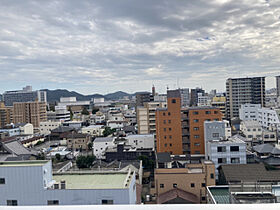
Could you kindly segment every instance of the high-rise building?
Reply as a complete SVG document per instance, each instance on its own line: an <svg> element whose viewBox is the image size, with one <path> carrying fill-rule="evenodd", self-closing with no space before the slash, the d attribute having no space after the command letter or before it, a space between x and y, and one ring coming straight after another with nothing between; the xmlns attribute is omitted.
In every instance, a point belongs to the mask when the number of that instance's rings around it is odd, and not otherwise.
<svg viewBox="0 0 280 210"><path fill-rule="evenodd" d="M35 128L39 128L40 126L40 122L46 121L47 120L46 107L46 103L44 102L40 102L36 101L34 102L25 102L19 103L21 102L15 102L13 106L13 121L15 124L18 123L31 123L34 127Z"/></svg>
<svg viewBox="0 0 280 210"><path fill-rule="evenodd" d="M186 107L190 106L190 97L189 88L182 88L184 89L179 89L181 96L181 105L182 107Z"/></svg>
<svg viewBox="0 0 280 210"><path fill-rule="evenodd" d="M196 87L198 88L194 89L191 89L191 95L190 106L197 106L198 102L198 93L201 93L203 97L205 94L205 90L204 90L201 88Z"/></svg>
<svg viewBox="0 0 280 210"><path fill-rule="evenodd" d="M2 128L6 126L4 125L10 124L12 121L11 122L12 118L12 108L10 107L6 107L3 102L0 102L0 128Z"/></svg>
<svg viewBox="0 0 280 210"><path fill-rule="evenodd" d="M27 86L22 89L23 90L10 91L6 91L3 95L3 99L6 106L13 106L13 103L16 102L29 102L37 100L40 102L47 102L47 96L46 91L32 91L32 87L31 86Z"/></svg>
<svg viewBox="0 0 280 210"><path fill-rule="evenodd" d="M225 119L226 113L226 97L221 95L217 96L214 96L212 99L211 106L214 107L219 108L223 116L223 119Z"/></svg>
<svg viewBox="0 0 280 210"><path fill-rule="evenodd" d="M145 105L144 104L144 102L148 102L153 101L153 95L149 92L137 92L136 95L136 107L141 106Z"/></svg>
<svg viewBox="0 0 280 210"><path fill-rule="evenodd" d="M276 83L277 93L277 97L279 97L280 95L280 76L276 76Z"/></svg>
<svg viewBox="0 0 280 210"><path fill-rule="evenodd" d="M247 103L254 104L261 104L262 107L266 106L265 105L265 77L254 77L250 78L237 78L233 79L231 78L227 79L226 86L226 118L229 120L236 117L239 117L239 111L240 105Z"/></svg>

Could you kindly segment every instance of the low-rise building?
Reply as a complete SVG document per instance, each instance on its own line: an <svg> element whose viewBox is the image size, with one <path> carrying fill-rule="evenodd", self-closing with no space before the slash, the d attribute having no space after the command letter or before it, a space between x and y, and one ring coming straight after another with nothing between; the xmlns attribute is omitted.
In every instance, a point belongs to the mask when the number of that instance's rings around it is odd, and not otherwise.
<svg viewBox="0 0 280 210"><path fill-rule="evenodd" d="M81 129L81 133L85 134L89 134L93 136L103 136L103 131L105 130L105 126L103 125L89 125L91 126L83 127Z"/></svg>
<svg viewBox="0 0 280 210"><path fill-rule="evenodd" d="M250 141L262 140L262 128L258 121L252 120L245 120L247 121L242 121L240 125L240 129L247 139Z"/></svg>
<svg viewBox="0 0 280 210"><path fill-rule="evenodd" d="M260 108L262 109L258 109L258 120L262 127L264 128L272 131L278 129L279 131L280 123L280 110L278 109Z"/></svg>
<svg viewBox="0 0 280 210"><path fill-rule="evenodd" d="M245 103L247 104L241 104L240 108L239 109L239 118L243 121L248 121L246 120L253 121L258 121L258 110L261 109L261 104L251 104Z"/></svg>
<svg viewBox="0 0 280 210"><path fill-rule="evenodd" d="M7 133L9 137L20 135L20 129L19 127L15 127L13 124L11 125L4 127L6 128L0 129L0 133Z"/></svg>
<svg viewBox="0 0 280 210"><path fill-rule="evenodd" d="M88 145L91 141L91 137L90 135L78 133L72 132L73 133L68 134L67 139L67 148L73 150L71 151L84 150L88 150Z"/></svg>
<svg viewBox="0 0 280 210"><path fill-rule="evenodd" d="M73 172L52 174L52 170L51 161L41 160L43 161L10 161L0 162L0 195L1 193L0 205L4 206L9 205L27 206L38 205L85 205L108 204L136 204L136 192L135 173L130 171L126 172L98 172L84 173L80 171L77 173Z"/></svg>
<svg viewBox="0 0 280 210"><path fill-rule="evenodd" d="M115 145L115 138L113 137L97 137L99 138L95 138L93 142L93 152L96 157L96 158L100 159L104 159L105 157L105 152L108 147L111 146L111 147Z"/></svg>
<svg viewBox="0 0 280 210"><path fill-rule="evenodd" d="M126 137L124 138L127 140L126 144L138 149L154 149L154 140L155 142L154 135L152 134L146 134L141 135L129 135Z"/></svg>
<svg viewBox="0 0 280 210"><path fill-rule="evenodd" d="M48 135L52 132L51 131L59 127L60 125L61 127L61 122L50 121L46 121L44 122L40 122L40 134L43 135Z"/></svg>

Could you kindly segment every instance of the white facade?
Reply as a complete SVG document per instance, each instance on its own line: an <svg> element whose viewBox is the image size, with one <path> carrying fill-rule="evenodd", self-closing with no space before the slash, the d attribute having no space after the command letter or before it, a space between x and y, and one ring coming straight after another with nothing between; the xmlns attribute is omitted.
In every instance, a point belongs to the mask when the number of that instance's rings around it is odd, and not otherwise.
<svg viewBox="0 0 280 210"><path fill-rule="evenodd" d="M83 175L93 180L95 175L101 181L103 176L107 182L111 182L109 177L114 177L114 174L88 175L66 174L52 175L51 161L24 161L19 162L13 161L7 161L5 162L1 162L0 169L0 177L2 181L0 185L0 205L5 206L9 203L12 203L20 206L35 205L60 205L87 205L102 204L109 202L113 204L136 204L135 173L131 173L131 171L122 173L118 172L114 173L118 176L121 176L119 181L113 181L112 186L105 182L102 188L102 183L97 183L98 187L92 186L89 187L83 184ZM58 182L61 177L65 177L66 183ZM120 187L113 187L114 184L118 185ZM77 187L72 187L74 183ZM71 183L68 182L70 179Z"/></svg>
<svg viewBox="0 0 280 210"><path fill-rule="evenodd" d="M34 133L34 128L32 124L30 123L25 123L27 124L20 126L22 125L19 125L20 131L20 135L33 135Z"/></svg>
<svg viewBox="0 0 280 210"><path fill-rule="evenodd" d="M77 102L76 97L61 97L60 100L60 102L64 103L65 102L76 102L76 100Z"/></svg>
<svg viewBox="0 0 280 210"><path fill-rule="evenodd" d="M197 95L198 99L198 101L197 105L200 106L210 106L211 104L211 98L210 100L209 96L205 96L201 93L198 93L198 97Z"/></svg>
<svg viewBox="0 0 280 210"><path fill-rule="evenodd" d="M276 110L267 108L260 108L262 109L258 109L258 121L261 125L264 128L270 130L275 130L276 128L280 129L279 111L280 110Z"/></svg>
<svg viewBox="0 0 280 210"><path fill-rule="evenodd" d="M41 136L42 135L46 135L50 134L53 129L54 131L54 129L59 127L61 124L61 122L46 121L44 122L40 122L40 128L39 128Z"/></svg>
<svg viewBox="0 0 280 210"><path fill-rule="evenodd" d="M93 101L95 103L103 103L105 101L104 98L94 98Z"/></svg>
<svg viewBox="0 0 280 210"><path fill-rule="evenodd" d="M240 126L240 130L241 130L248 140L252 141L253 140L261 140L262 138L262 128L258 121L254 121L252 120L250 121L242 121Z"/></svg>
<svg viewBox="0 0 280 210"><path fill-rule="evenodd" d="M231 137L226 140L223 141L219 140L212 140L207 142L207 148L206 152L205 157L207 160L211 160L215 164L216 172L216 178L218 178L218 171L217 169L220 165L225 164L246 164L246 143L240 139L238 135L234 135L236 136Z"/></svg>
<svg viewBox="0 0 280 210"><path fill-rule="evenodd" d="M108 120L107 122L107 126L111 128L112 129L122 128L128 125L128 122L126 121L112 121Z"/></svg>
<svg viewBox="0 0 280 210"><path fill-rule="evenodd" d="M85 134L89 134L93 136L102 136L103 134L103 132L105 129L103 125L93 125L86 127L82 127L81 129L81 133Z"/></svg>
<svg viewBox="0 0 280 210"><path fill-rule="evenodd" d="M105 121L105 114L103 114L103 113L99 111L95 114L90 116L90 124L97 124L104 123Z"/></svg>
<svg viewBox="0 0 280 210"><path fill-rule="evenodd" d="M243 121L247 121L247 120L251 121L252 120L257 121L258 119L258 110L261 109L261 105L259 104L251 104L245 103L247 104L242 104L240 108L239 109L239 118Z"/></svg>
<svg viewBox="0 0 280 210"><path fill-rule="evenodd" d="M115 145L115 141L114 143L115 138L111 137L99 137L101 138L96 138L93 142L93 148L94 156L95 154L96 158L100 159L104 159L105 158L105 154L104 154L106 149L110 146L111 147Z"/></svg>
<svg viewBox="0 0 280 210"><path fill-rule="evenodd" d="M147 149L151 148L154 149L154 141L155 141L153 133L148 135L130 135L126 137L127 141L127 144L132 146L133 147L137 149Z"/></svg>

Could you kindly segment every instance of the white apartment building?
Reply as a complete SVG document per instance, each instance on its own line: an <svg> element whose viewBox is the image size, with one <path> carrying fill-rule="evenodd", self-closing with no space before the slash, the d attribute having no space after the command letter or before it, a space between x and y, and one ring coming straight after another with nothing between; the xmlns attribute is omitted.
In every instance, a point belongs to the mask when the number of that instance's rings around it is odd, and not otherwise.
<svg viewBox="0 0 280 210"><path fill-rule="evenodd" d="M197 106L210 106L211 104L211 100L209 96L205 95L201 94L203 93L198 93L198 94L197 98L198 96L198 101Z"/></svg>
<svg viewBox="0 0 280 210"><path fill-rule="evenodd" d="M241 107L239 109L239 118L243 121L248 121L246 120L250 121L252 120L257 121L258 119L258 110L261 109L261 104L251 104L247 103L245 104L241 104Z"/></svg>
<svg viewBox="0 0 280 210"><path fill-rule="evenodd" d="M32 124L30 123L20 123L16 125L19 127L20 131L20 135L33 135L34 133L34 128Z"/></svg>
<svg viewBox="0 0 280 210"><path fill-rule="evenodd" d="M103 112L97 111L99 112L95 112L97 113L90 116L90 124L100 124L105 122L105 114L101 113Z"/></svg>
<svg viewBox="0 0 280 210"><path fill-rule="evenodd" d="M16 206L51 205L85 205L108 204L136 204L136 193L135 172L112 172L84 173L80 170L79 173L71 172L52 174L52 170L51 161L42 160L40 161L10 161L0 162L0 205L3 206L12 205Z"/></svg>
<svg viewBox="0 0 280 210"><path fill-rule="evenodd" d="M103 125L91 125L87 127L82 127L81 129L81 133L85 134L89 134L93 136L103 136L103 131L105 130L105 126Z"/></svg>
<svg viewBox="0 0 280 210"><path fill-rule="evenodd" d="M70 121L70 111L68 111L66 106L55 106L55 110L54 112L52 111L47 112L47 114L48 120L56 122L65 122Z"/></svg>
<svg viewBox="0 0 280 210"><path fill-rule="evenodd" d="M113 137L97 137L93 142L93 152L97 159L103 159L105 158L105 154L104 154L106 150L109 146L111 147L115 145L115 138Z"/></svg>
<svg viewBox="0 0 280 210"><path fill-rule="evenodd" d="M154 145L155 139L153 134L145 134L141 135L130 135L124 138L127 139L127 144L132 146L133 147L137 149L150 149L150 148L154 149Z"/></svg>
<svg viewBox="0 0 280 210"><path fill-rule="evenodd" d="M40 122L40 128L39 128L41 136L42 135L46 135L50 134L53 129L54 131L54 129L59 127L61 124L61 122L47 121L43 122Z"/></svg>
<svg viewBox="0 0 280 210"><path fill-rule="evenodd" d="M242 121L240 126L240 130L242 131L245 136L247 140L251 141L256 140L261 140L262 138L262 128L258 121L250 120L245 120L247 121Z"/></svg>
<svg viewBox="0 0 280 210"><path fill-rule="evenodd" d="M278 109L260 108L262 109L258 109L258 121L261 125L264 128L270 130L276 130L276 128L280 129L280 119L279 121L280 115L280 110Z"/></svg>
<svg viewBox="0 0 280 210"><path fill-rule="evenodd" d="M224 140L211 140L207 142L207 147L205 155L206 160L211 160L215 164L216 172L216 178L218 178L218 171L217 169L220 165L225 164L246 164L246 143L243 141L241 136L237 135L236 135Z"/></svg>

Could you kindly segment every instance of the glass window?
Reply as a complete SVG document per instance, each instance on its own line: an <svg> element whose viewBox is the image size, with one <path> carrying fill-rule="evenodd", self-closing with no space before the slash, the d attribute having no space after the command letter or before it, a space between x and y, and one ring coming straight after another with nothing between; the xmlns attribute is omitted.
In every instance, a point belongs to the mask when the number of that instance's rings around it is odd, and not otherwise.
<svg viewBox="0 0 280 210"><path fill-rule="evenodd" d="M164 188L164 184L160 184L160 188Z"/></svg>
<svg viewBox="0 0 280 210"><path fill-rule="evenodd" d="M205 114L211 114L211 111L205 111Z"/></svg>
<svg viewBox="0 0 280 210"><path fill-rule="evenodd" d="M239 146L231 146L230 149L231 152L238 152L239 150Z"/></svg>
<svg viewBox="0 0 280 210"><path fill-rule="evenodd" d="M199 138L199 135L194 135L194 138L197 139Z"/></svg>
<svg viewBox="0 0 280 210"><path fill-rule="evenodd" d="M172 99L172 103L176 103L176 99Z"/></svg>
<svg viewBox="0 0 280 210"><path fill-rule="evenodd" d="M217 148L217 152L226 152L226 146L220 146L218 147Z"/></svg>
<svg viewBox="0 0 280 210"><path fill-rule="evenodd" d="M212 179L214 179L214 174L212 172L210 175L211 180Z"/></svg>
<svg viewBox="0 0 280 210"><path fill-rule="evenodd" d="M113 200L102 200L102 205L108 205L113 204Z"/></svg>
<svg viewBox="0 0 280 210"><path fill-rule="evenodd" d="M206 184L205 183L201 183L201 187L206 187Z"/></svg>
<svg viewBox="0 0 280 210"><path fill-rule="evenodd" d="M200 113L196 111L193 112L194 115L198 115Z"/></svg>
<svg viewBox="0 0 280 210"><path fill-rule="evenodd" d="M47 203L47 205L59 205L59 200L48 200Z"/></svg>
<svg viewBox="0 0 280 210"><path fill-rule="evenodd" d="M197 122L199 122L199 119L194 119L195 124Z"/></svg>
<svg viewBox="0 0 280 210"><path fill-rule="evenodd" d="M218 158L218 163L221 164L225 164L226 162L226 158Z"/></svg>
<svg viewBox="0 0 280 210"><path fill-rule="evenodd" d="M0 178L0 184L5 184L5 178Z"/></svg>
<svg viewBox="0 0 280 210"><path fill-rule="evenodd" d="M7 200L7 206L17 206L18 205L17 200Z"/></svg>
<svg viewBox="0 0 280 210"><path fill-rule="evenodd" d="M177 184L175 183L173 183L173 188L177 188Z"/></svg>
<svg viewBox="0 0 280 210"><path fill-rule="evenodd" d="M240 158L231 158L231 163L240 163Z"/></svg>
<svg viewBox="0 0 280 210"><path fill-rule="evenodd" d="M199 129L199 127L194 127L194 131L200 130Z"/></svg>
<svg viewBox="0 0 280 210"><path fill-rule="evenodd" d="M191 187L194 188L195 187L195 183L191 183Z"/></svg>
<svg viewBox="0 0 280 210"><path fill-rule="evenodd" d="M219 133L214 133L211 135L215 138L218 138L219 137Z"/></svg>

